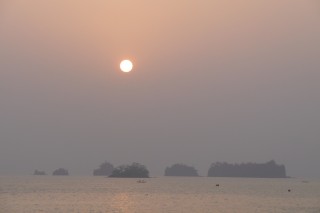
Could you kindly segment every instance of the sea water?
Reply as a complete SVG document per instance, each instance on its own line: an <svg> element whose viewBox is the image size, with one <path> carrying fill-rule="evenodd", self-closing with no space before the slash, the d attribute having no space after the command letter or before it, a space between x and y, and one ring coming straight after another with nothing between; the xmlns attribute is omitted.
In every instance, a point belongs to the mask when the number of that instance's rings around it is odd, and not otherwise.
<svg viewBox="0 0 320 213"><path fill-rule="evenodd" d="M15 177L1 176L0 181L0 213L27 213L31 212L66 213L102 213L111 212L115 213L174 212L243 212L247 213L254 212L305 212L320 213L320 180L293 179L271 179L239 178L219 178L199 177L195 178L181 177L166 177L150 178L141 183L140 179L63 176L59 177L45 176L27 176Z"/></svg>

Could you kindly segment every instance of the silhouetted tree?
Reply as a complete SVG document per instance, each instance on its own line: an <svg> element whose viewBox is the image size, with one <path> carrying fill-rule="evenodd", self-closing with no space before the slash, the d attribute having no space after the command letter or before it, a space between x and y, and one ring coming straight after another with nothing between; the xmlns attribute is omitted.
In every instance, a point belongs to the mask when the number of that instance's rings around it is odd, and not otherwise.
<svg viewBox="0 0 320 213"><path fill-rule="evenodd" d="M101 164L99 168L94 170L93 173L94 176L107 176L111 175L114 168L115 167L111 164L107 162L105 162Z"/></svg>
<svg viewBox="0 0 320 213"><path fill-rule="evenodd" d="M60 169L56 169L52 174L52 175L57 176L68 176L69 174L68 170L67 170L63 168L58 168Z"/></svg>
<svg viewBox="0 0 320 213"><path fill-rule="evenodd" d="M284 165L277 165L274 160L264 163L260 164L254 163L231 164L224 162L223 163L219 162L213 163L208 171L208 176L215 177L240 177L273 178L287 178L286 174L285 167Z"/></svg>
<svg viewBox="0 0 320 213"><path fill-rule="evenodd" d="M122 165L115 168L114 167L112 174L108 177L117 177L134 178L148 178L149 176L149 172L145 166L138 163L133 163L130 165Z"/></svg>
<svg viewBox="0 0 320 213"><path fill-rule="evenodd" d="M199 176L197 171L194 167L185 165L186 164L175 164L170 167L167 167L165 170L165 176Z"/></svg>

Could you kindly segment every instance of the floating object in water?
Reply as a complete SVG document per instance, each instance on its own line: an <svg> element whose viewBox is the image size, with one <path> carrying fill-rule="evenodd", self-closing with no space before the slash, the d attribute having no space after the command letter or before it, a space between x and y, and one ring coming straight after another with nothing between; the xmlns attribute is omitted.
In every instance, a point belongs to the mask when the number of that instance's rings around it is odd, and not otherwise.
<svg viewBox="0 0 320 213"><path fill-rule="evenodd" d="M146 181L144 180L138 180L137 183L146 183Z"/></svg>
<svg viewBox="0 0 320 213"><path fill-rule="evenodd" d="M288 192L291 192L291 189L288 189Z"/></svg>
<svg viewBox="0 0 320 213"><path fill-rule="evenodd" d="M217 184L216 183L216 187L219 187L221 185Z"/></svg>

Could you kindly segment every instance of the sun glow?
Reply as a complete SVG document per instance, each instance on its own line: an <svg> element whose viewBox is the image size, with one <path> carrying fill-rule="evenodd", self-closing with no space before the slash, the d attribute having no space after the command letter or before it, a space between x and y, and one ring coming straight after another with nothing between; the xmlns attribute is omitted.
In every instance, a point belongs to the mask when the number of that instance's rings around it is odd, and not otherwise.
<svg viewBox="0 0 320 213"><path fill-rule="evenodd" d="M122 62L121 60L120 67L121 71L124 72L130 72L132 70L133 66L132 62L129 60L123 60Z"/></svg>

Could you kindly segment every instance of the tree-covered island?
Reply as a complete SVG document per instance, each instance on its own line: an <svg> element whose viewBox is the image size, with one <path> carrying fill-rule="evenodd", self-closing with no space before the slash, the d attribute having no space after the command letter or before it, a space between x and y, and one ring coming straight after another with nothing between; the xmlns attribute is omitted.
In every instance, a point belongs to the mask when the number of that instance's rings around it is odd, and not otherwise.
<svg viewBox="0 0 320 213"><path fill-rule="evenodd" d="M40 171L36 169L33 174L34 175L46 175L46 172L44 171Z"/></svg>
<svg viewBox="0 0 320 213"><path fill-rule="evenodd" d="M266 178L286 178L286 170L284 165L277 165L275 161L271 159L271 161L264 163L259 164L257 163L249 163L235 164L231 164L224 162L219 162L213 163L208 171L208 176L211 177L243 177Z"/></svg>
<svg viewBox="0 0 320 213"><path fill-rule="evenodd" d="M191 176L196 177L194 176L199 176L197 171L194 167L183 164L175 164L170 167L167 167L165 170L165 176Z"/></svg>
<svg viewBox="0 0 320 213"><path fill-rule="evenodd" d="M117 167L113 169L112 174L108 177L112 177L129 178L149 178L149 172L146 166L142 165L138 163L133 163L130 165L122 165Z"/></svg>
<svg viewBox="0 0 320 213"><path fill-rule="evenodd" d="M69 174L68 170L67 170L63 168L58 168L60 169L55 169L57 170L53 171L52 175L55 176L68 176Z"/></svg>
<svg viewBox="0 0 320 213"><path fill-rule="evenodd" d="M110 176L112 173L114 169L114 166L110 163L106 161L105 162L101 164L99 168L94 170L93 173L94 176Z"/></svg>

